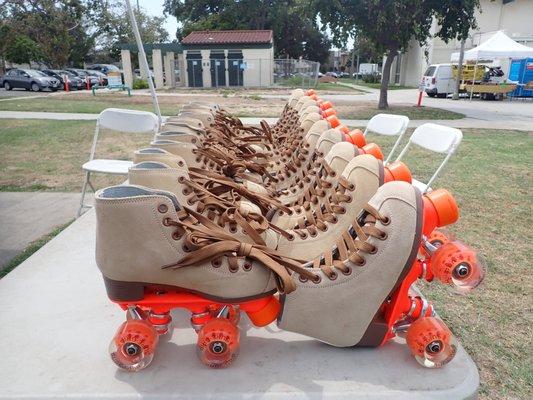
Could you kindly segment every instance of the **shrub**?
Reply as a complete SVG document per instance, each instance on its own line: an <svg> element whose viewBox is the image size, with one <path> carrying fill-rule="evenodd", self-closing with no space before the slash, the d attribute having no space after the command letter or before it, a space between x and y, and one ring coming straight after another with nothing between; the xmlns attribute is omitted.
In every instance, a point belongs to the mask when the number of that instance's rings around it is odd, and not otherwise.
<svg viewBox="0 0 533 400"><path fill-rule="evenodd" d="M367 74L363 74L362 77L363 82L368 83L380 83L381 81L381 74L377 72L373 72L375 73Z"/></svg>
<svg viewBox="0 0 533 400"><path fill-rule="evenodd" d="M147 81L142 79L134 79L133 84L133 88L131 89L146 89L149 87Z"/></svg>

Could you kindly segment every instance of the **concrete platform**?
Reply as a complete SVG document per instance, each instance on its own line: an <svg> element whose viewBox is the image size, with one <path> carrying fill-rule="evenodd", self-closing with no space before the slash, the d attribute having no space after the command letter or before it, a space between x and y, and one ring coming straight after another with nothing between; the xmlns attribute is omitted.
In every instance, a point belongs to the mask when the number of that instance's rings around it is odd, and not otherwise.
<svg viewBox="0 0 533 400"><path fill-rule="evenodd" d="M95 215L92 209L0 281L0 398L139 398L162 399L166 398L269 399L287 398L294 399L452 399L475 398L479 382L477 368L461 346L453 362L440 370L430 370L417 365L404 344L393 342L379 349L341 349L332 347L299 335L281 331L273 325L264 329L251 327L246 317L241 320L242 341L240 355L230 368L223 370L211 370L200 363L195 354L196 335L189 325L188 316L178 312L174 316L176 328L170 341L160 343L155 359L147 369L134 374L119 371L108 357L107 346L118 325L124 320L124 313L108 300L94 260Z"/></svg>

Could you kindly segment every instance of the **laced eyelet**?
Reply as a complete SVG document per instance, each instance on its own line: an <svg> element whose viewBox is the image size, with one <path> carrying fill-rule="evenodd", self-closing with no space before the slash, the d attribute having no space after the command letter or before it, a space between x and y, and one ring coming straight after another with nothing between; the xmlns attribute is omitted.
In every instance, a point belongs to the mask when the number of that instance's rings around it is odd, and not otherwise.
<svg viewBox="0 0 533 400"><path fill-rule="evenodd" d="M235 233L237 232L237 228L232 226L231 226L230 225L229 230L231 233Z"/></svg>
<svg viewBox="0 0 533 400"><path fill-rule="evenodd" d="M185 180L184 176L180 176L178 179L179 184L180 183L184 183L185 181Z"/></svg>
<svg viewBox="0 0 533 400"><path fill-rule="evenodd" d="M168 218L164 218L162 223L163 223L164 226L170 226L170 220L171 222L170 218L166 217Z"/></svg>
<svg viewBox="0 0 533 400"><path fill-rule="evenodd" d="M379 235L379 239L383 241L387 239L388 238L388 234L386 232L382 232L380 236Z"/></svg>
<svg viewBox="0 0 533 400"><path fill-rule="evenodd" d="M288 236L287 240L292 241L295 239L295 236L291 234L291 235Z"/></svg>
<svg viewBox="0 0 533 400"><path fill-rule="evenodd" d="M304 283L308 282L308 278L303 276L299 276L299 278L298 278L300 282Z"/></svg>
<svg viewBox="0 0 533 400"><path fill-rule="evenodd" d="M348 266L347 265L345 270L341 270L342 274L346 276L351 275L352 271L352 268Z"/></svg>
<svg viewBox="0 0 533 400"><path fill-rule="evenodd" d="M302 233L300 236L301 239L304 240L308 238L308 237L307 233Z"/></svg>
<svg viewBox="0 0 533 400"><path fill-rule="evenodd" d="M375 245L373 248L369 253L370 254L376 254L377 252L377 248Z"/></svg>
<svg viewBox="0 0 533 400"><path fill-rule="evenodd" d="M338 218L335 216L334 215L332 223L336 224L338 222Z"/></svg>
<svg viewBox="0 0 533 400"><path fill-rule="evenodd" d="M336 177L337 176L337 172L336 171L332 171L330 175L332 177Z"/></svg>
<svg viewBox="0 0 533 400"><path fill-rule="evenodd" d="M314 231L310 233L310 236L313 237L313 238L318 236L318 232Z"/></svg>
<svg viewBox="0 0 533 400"><path fill-rule="evenodd" d="M182 249L183 251L188 253L188 252L192 251L185 245L182 245Z"/></svg>
<svg viewBox="0 0 533 400"><path fill-rule="evenodd" d="M234 267L230 266L229 269L229 270L231 273L235 273L238 272L239 268L238 266Z"/></svg>
<svg viewBox="0 0 533 400"><path fill-rule="evenodd" d="M320 275L317 275L312 279L313 283L318 284L320 283L322 279Z"/></svg>
<svg viewBox="0 0 533 400"><path fill-rule="evenodd" d="M366 263L366 259L362 258L361 261L357 262L356 265L360 266L360 267L365 265Z"/></svg>
<svg viewBox="0 0 533 400"><path fill-rule="evenodd" d="M195 162L199 163L201 160L201 158L200 157L196 157L195 160Z"/></svg>
<svg viewBox="0 0 533 400"><path fill-rule="evenodd" d="M338 274L337 273L333 271L328 277L331 281L336 280L338 276Z"/></svg>
<svg viewBox="0 0 533 400"><path fill-rule="evenodd" d="M348 195L348 200L347 198L346 203L351 203L353 201L353 197L350 195Z"/></svg>
<svg viewBox="0 0 533 400"><path fill-rule="evenodd" d="M195 202L190 199L188 199L187 202L187 204L191 206L195 204Z"/></svg>
<svg viewBox="0 0 533 400"><path fill-rule="evenodd" d="M183 167L184 166L184 162L182 161L178 161L178 166Z"/></svg>
<svg viewBox="0 0 533 400"><path fill-rule="evenodd" d="M353 191L355 190L355 186L352 182L348 188L348 190Z"/></svg>
<svg viewBox="0 0 533 400"><path fill-rule="evenodd" d="M211 261L211 265L215 268L219 268L222 264L220 260L216 259Z"/></svg>
<svg viewBox="0 0 533 400"><path fill-rule="evenodd" d="M340 214L346 214L346 208L345 207L341 207L340 212Z"/></svg>
<svg viewBox="0 0 533 400"><path fill-rule="evenodd" d="M386 226L387 225L389 225L391 221L391 219L389 217L385 217L381 219L381 223Z"/></svg>
<svg viewBox="0 0 533 400"><path fill-rule="evenodd" d="M324 232L328 231L329 228L328 225L324 225L326 226L322 229L321 228L322 232Z"/></svg>
<svg viewBox="0 0 533 400"><path fill-rule="evenodd" d="M189 193L190 192L186 189L183 189L182 192L183 195L187 196Z"/></svg>
<svg viewBox="0 0 533 400"><path fill-rule="evenodd" d="M160 204L157 209L161 213L166 213L168 210L168 206L165 204Z"/></svg>
<svg viewBox="0 0 533 400"><path fill-rule="evenodd" d="M243 269L245 271L250 271L252 268L252 264L248 262L246 262L245 264L244 262Z"/></svg>
<svg viewBox="0 0 533 400"><path fill-rule="evenodd" d="M172 234L172 238L175 240L179 240L181 239L181 235L177 232L173 232Z"/></svg>

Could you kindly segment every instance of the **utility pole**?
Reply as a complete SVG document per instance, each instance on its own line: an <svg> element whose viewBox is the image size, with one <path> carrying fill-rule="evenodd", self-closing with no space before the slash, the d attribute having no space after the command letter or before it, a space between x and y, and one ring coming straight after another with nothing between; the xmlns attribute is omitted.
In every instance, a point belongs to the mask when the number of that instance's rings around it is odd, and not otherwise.
<svg viewBox="0 0 533 400"><path fill-rule="evenodd" d="M463 65L464 53L465 44L465 40L464 38L461 40L461 44L459 58L457 71L457 75L455 85L454 92L452 98L454 100L459 100L460 81L461 83Z"/></svg>

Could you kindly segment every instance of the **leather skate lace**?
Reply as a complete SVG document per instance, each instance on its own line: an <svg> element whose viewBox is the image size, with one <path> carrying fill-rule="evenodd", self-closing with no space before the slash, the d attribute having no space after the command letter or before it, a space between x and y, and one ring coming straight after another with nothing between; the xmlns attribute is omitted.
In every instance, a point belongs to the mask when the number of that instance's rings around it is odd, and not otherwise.
<svg viewBox="0 0 533 400"><path fill-rule="evenodd" d="M345 230L337 241L334 248L323 253L312 261L312 268L319 268L329 279L334 280L337 276L336 269L345 274L351 273L352 266L361 267L365 265L366 261L362 253L373 254L377 253L377 247L367 242L370 237L373 237L383 241L387 239L387 234L374 225L378 221L387 226L390 222L390 218L383 215L373 207L368 204L363 207L364 213L360 220L363 219L363 226L360 225L358 219L354 220L350 229ZM305 280L305 277L300 280Z"/></svg>
<svg viewBox="0 0 533 400"><path fill-rule="evenodd" d="M230 271L237 272L239 259L248 258L258 261L261 265L271 270L274 274L278 290L282 293L291 293L296 287L290 273L295 272L304 277L311 278L315 276L309 269L302 267L302 261L283 256L276 251L267 247L263 244L257 244L243 243L201 214L186 207L178 212L178 220L167 219L165 224L176 228L176 234L172 236L176 240L183 239L187 254L176 263L164 266L163 269L174 269L202 265L203 262L210 262L214 265L220 266L222 257L226 258L230 267ZM255 229L236 211L234 217L237 224L247 233Z"/></svg>
<svg viewBox="0 0 533 400"><path fill-rule="evenodd" d="M337 215L346 214L346 209L342 204L352 202L352 195L347 193L355 191L356 188L354 184L348 181L345 177L340 176L336 190L329 198L328 201L320 202L313 209L309 207L304 216L298 219L295 225L295 232L304 240L308 234L313 237L317 235L319 230L324 232L329 228L325 222L336 224L338 221Z"/></svg>

